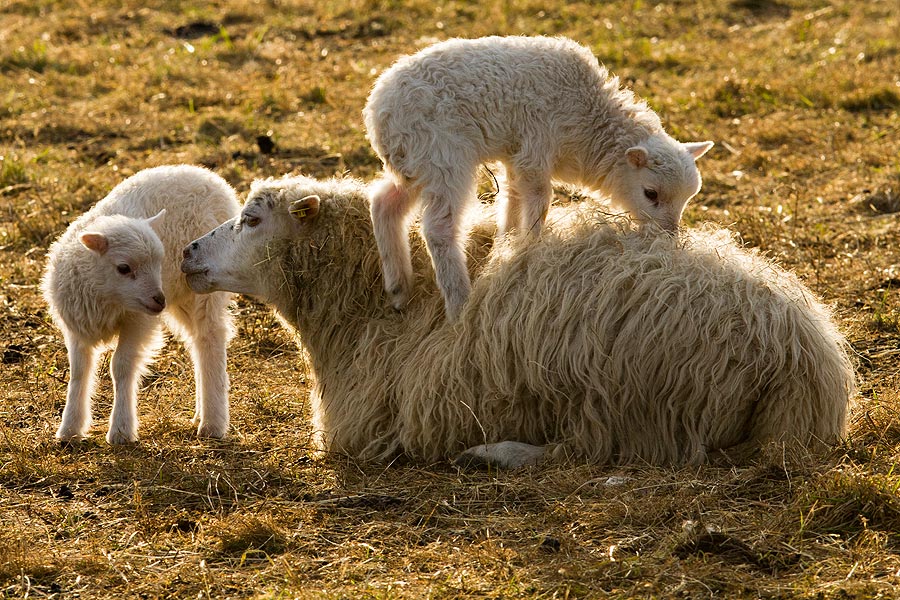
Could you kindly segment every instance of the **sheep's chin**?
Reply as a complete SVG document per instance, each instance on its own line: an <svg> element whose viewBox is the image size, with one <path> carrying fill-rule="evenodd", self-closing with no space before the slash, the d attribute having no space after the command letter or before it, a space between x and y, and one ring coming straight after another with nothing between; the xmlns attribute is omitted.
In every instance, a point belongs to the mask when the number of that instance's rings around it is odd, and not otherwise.
<svg viewBox="0 0 900 600"><path fill-rule="evenodd" d="M208 271L202 271L198 272L186 274L186 281L193 292L202 294L203 293L210 293L217 290L214 285L214 283L210 280Z"/></svg>

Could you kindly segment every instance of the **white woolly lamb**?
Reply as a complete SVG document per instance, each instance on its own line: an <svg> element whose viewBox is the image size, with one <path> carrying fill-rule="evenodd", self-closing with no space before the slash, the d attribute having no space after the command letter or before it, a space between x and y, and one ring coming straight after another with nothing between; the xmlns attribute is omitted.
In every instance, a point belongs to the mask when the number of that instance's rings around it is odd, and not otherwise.
<svg viewBox="0 0 900 600"><path fill-rule="evenodd" d="M240 208L235 192L220 176L200 167L181 165L146 169L120 183L107 196L72 224L50 248L42 288L52 316L64 336L71 368L66 400L57 438L64 441L85 438L92 422L91 403L98 357L103 348L116 345L110 365L114 388L114 401L106 440L111 444L134 442L138 438L137 390L141 373L163 342L158 315L162 314L170 330L184 340L194 363L196 387L195 421L200 436L225 437L229 423L226 347L234 329L227 308L232 295L224 292L199 297L189 289L179 269L182 247L192 239L237 214Z"/></svg>
<svg viewBox="0 0 900 600"><path fill-rule="evenodd" d="M410 56L403 57L376 80L363 113L371 144L384 163L387 178L372 194L371 210L387 291L395 308L402 309L408 301L412 274L408 236L409 219L416 204L423 204L422 229L450 320L455 319L470 293L470 280L466 271L464 213L475 198L475 175L480 162L498 160L505 165L508 188L501 196L499 233L518 227L538 237L551 202L551 178L600 191L641 221L654 221L664 229L675 231L687 201L700 190L701 178L694 162L712 147L712 142L680 143L664 132L658 116L606 71L589 50L566 38L524 37L490 37L472 40L454 39L438 43Z"/></svg>
<svg viewBox="0 0 900 600"><path fill-rule="evenodd" d="M314 432L322 447L364 459L387 459L398 453L432 461L483 443L518 441L471 451L509 466L537 460L542 453L529 446L555 444L559 452L589 462L697 463L719 449L756 447L771 440L814 446L836 442L844 431L848 404L856 385L843 340L826 310L797 278L753 253L740 249L726 232L688 230L679 241L647 230L624 230L592 211L554 209L548 230L536 244L505 239L491 250L494 229L487 219L477 226L467 248L475 281L472 296L455 324L444 319L442 297L425 278L419 280L410 301L415 311L402 318L385 305L366 191L358 181L296 177L254 182L241 214L185 248L182 268L195 292L226 290L251 294L273 304L281 318L298 333L308 354L314 386L311 396ZM412 255L417 268L428 269L428 256L416 237Z"/></svg>

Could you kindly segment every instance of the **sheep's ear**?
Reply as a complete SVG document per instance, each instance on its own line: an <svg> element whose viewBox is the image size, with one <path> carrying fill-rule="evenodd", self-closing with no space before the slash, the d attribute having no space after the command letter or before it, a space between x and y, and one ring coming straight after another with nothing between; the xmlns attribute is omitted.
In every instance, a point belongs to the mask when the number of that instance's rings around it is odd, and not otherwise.
<svg viewBox="0 0 900 600"><path fill-rule="evenodd" d="M710 141L705 141L701 142L696 142L684 143L683 146L692 157L696 160L700 158L714 146L714 142Z"/></svg>
<svg viewBox="0 0 900 600"><path fill-rule="evenodd" d="M301 222L306 222L316 216L319 210L320 198L318 195L310 195L290 203L289 213L297 220Z"/></svg>
<svg viewBox="0 0 900 600"><path fill-rule="evenodd" d="M154 216L149 218L145 222L153 228L158 234L158 227L161 220L166 214L166 209L164 208Z"/></svg>
<svg viewBox="0 0 900 600"><path fill-rule="evenodd" d="M636 146L628 149L625 154L628 161L631 165L637 168L642 168L647 166L648 162L648 153L645 147L640 146Z"/></svg>
<svg viewBox="0 0 900 600"><path fill-rule="evenodd" d="M101 233L97 232L83 232L79 237L80 242L87 248L101 255L105 254L109 247L109 243L107 237Z"/></svg>

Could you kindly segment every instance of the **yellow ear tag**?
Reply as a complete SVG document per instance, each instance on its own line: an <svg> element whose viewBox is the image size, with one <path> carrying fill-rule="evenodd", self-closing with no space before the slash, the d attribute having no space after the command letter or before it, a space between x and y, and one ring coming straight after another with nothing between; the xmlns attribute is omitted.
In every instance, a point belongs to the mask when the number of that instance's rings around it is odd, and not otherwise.
<svg viewBox="0 0 900 600"><path fill-rule="evenodd" d="M297 217L301 218L305 218L308 208L304 207L305 208L294 209L290 210L290 214Z"/></svg>

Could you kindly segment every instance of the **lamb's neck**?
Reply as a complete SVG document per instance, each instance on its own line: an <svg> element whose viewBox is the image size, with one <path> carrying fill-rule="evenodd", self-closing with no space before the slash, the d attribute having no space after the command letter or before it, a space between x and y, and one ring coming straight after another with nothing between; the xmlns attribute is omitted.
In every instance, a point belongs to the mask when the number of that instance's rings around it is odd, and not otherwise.
<svg viewBox="0 0 900 600"><path fill-rule="evenodd" d="M605 182L626 150L642 142L652 135L663 130L658 116L641 101L637 100L630 91L619 89L608 89L597 97L597 104L591 107L591 124L587 139L582 137L584 145L577 149L581 174L580 184L606 192ZM618 88L617 80L604 83L610 88Z"/></svg>
<svg viewBox="0 0 900 600"><path fill-rule="evenodd" d="M624 121L613 125L608 123L595 129L595 133L588 142L580 161L581 173L580 183L594 189L608 192L605 185L608 178L621 158L628 149L646 140L650 133L644 128L633 123Z"/></svg>

